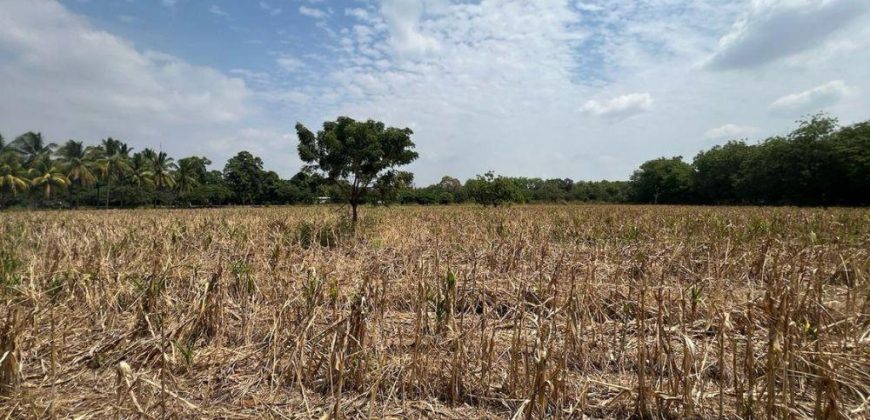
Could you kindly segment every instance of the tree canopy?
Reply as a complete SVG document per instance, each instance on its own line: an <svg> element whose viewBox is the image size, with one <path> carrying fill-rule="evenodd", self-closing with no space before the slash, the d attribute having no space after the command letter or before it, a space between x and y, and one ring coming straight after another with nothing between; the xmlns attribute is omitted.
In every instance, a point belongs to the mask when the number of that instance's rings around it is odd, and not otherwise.
<svg viewBox="0 0 870 420"><path fill-rule="evenodd" d="M691 199L694 181L693 169L691 165L682 161L681 155L671 158L661 158L648 161L642 164L631 177L632 188L635 200L656 203L685 203Z"/></svg>
<svg viewBox="0 0 870 420"><path fill-rule="evenodd" d="M370 185L384 172L408 164L417 159L418 155L414 150L415 144L411 141L412 129L405 128L386 127L384 123L372 120L358 121L348 117L339 117L334 121L324 122L322 129L315 134L300 123L295 124L299 141L298 150L300 159L307 164L310 170L322 171L330 180L347 182L348 200L352 208L352 218L355 223L357 219L357 208Z"/></svg>
<svg viewBox="0 0 870 420"><path fill-rule="evenodd" d="M490 171L481 176L480 174L474 179L467 182L466 187L471 198L478 203L486 205L497 206L508 203L524 202L525 198L518 184L517 179L513 179L501 176L495 176L494 172Z"/></svg>

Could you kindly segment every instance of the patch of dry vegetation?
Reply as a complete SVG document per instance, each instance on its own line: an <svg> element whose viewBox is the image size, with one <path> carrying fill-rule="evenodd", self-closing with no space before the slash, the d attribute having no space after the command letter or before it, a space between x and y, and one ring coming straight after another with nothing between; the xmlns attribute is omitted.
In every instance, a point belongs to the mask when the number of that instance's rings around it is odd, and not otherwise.
<svg viewBox="0 0 870 420"><path fill-rule="evenodd" d="M340 210L322 207L249 209L0 213L0 399L0 416L16 418L73 417L325 418L330 417L558 418L601 417L788 417L867 418L870 393L870 295L868 273L870 214L867 210L597 206L521 206L495 210L470 207L366 209L355 236L339 218Z"/></svg>

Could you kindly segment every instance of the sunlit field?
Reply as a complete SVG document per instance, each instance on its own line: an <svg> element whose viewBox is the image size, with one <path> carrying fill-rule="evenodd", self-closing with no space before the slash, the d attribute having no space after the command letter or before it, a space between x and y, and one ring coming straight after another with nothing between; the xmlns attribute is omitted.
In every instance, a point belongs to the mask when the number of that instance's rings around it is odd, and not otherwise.
<svg viewBox="0 0 870 420"><path fill-rule="evenodd" d="M866 418L870 415L870 209L829 209L563 205L486 208L476 206L363 208L355 232L344 221L345 207L288 207L197 210L49 211L0 213L0 418L82 417L305 418L560 418L641 416L679 418L795 417Z"/></svg>

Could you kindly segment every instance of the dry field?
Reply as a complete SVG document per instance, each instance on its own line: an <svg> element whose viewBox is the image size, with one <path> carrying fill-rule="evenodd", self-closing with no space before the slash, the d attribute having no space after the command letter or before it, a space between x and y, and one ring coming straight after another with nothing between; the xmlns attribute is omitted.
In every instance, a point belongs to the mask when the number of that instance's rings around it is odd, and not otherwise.
<svg viewBox="0 0 870 420"><path fill-rule="evenodd" d="M0 213L0 418L418 418L623 418L631 416L678 418L808 418L869 418L870 406L870 209L837 209L571 206L364 208L355 236L342 226L343 207L290 207L247 209L32 212Z"/></svg>

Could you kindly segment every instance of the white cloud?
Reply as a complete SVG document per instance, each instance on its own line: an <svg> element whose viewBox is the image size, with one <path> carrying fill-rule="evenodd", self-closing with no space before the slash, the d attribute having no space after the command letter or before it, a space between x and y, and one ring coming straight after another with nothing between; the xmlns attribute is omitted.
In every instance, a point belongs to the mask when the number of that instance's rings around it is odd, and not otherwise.
<svg viewBox="0 0 870 420"><path fill-rule="evenodd" d="M147 146L162 145L164 149L177 155L196 153L211 154L210 140L255 115L258 106L252 102L253 94L242 79L229 77L211 68L193 65L173 56L154 51L138 51L127 41L95 28L86 20L75 15L55 1L5 0L0 3L0 90L4 99L0 102L0 127L6 132L18 133L30 130L40 130L52 141L63 141L71 137L93 143L108 136L124 139L137 149ZM217 162L224 156L211 156Z"/></svg>
<svg viewBox="0 0 870 420"><path fill-rule="evenodd" d="M322 10L316 8L305 6L304 5L299 7L299 13L303 15L319 19L325 18L327 14Z"/></svg>
<svg viewBox="0 0 870 420"><path fill-rule="evenodd" d="M579 10L586 12L599 12L606 9L604 7L599 5L595 4L586 3L582 1L578 1L575 6Z"/></svg>
<svg viewBox="0 0 870 420"><path fill-rule="evenodd" d="M264 1L260 1L259 4L260 8L267 12L269 15L273 16L277 16L283 13L283 11L281 8L275 7Z"/></svg>
<svg viewBox="0 0 870 420"><path fill-rule="evenodd" d="M257 156L263 158L267 170L272 170L277 160L287 156L294 156L295 148L296 134L269 128L243 126L227 134L224 133L211 139L209 143L214 151L228 157L234 155L243 150L248 151Z"/></svg>
<svg viewBox="0 0 870 420"><path fill-rule="evenodd" d="M390 29L390 42L397 52L419 54L437 50L440 46L436 38L430 35L423 33L420 21L424 11L424 0L383 0L381 4L381 13Z"/></svg>
<svg viewBox="0 0 870 420"><path fill-rule="evenodd" d="M632 93L613 98L602 103L595 100L590 100L585 103L581 109L581 112L597 116L618 119L626 118L646 112L652 109L653 101L652 96L648 93Z"/></svg>
<svg viewBox="0 0 870 420"><path fill-rule="evenodd" d="M215 15L218 16L225 17L229 17L228 13L227 13L221 8L217 5L212 4L208 9L210 13Z"/></svg>
<svg viewBox="0 0 870 420"><path fill-rule="evenodd" d="M606 164L602 161L582 165L578 174L576 162L552 159L552 150L578 148L575 137L565 135L577 128L578 98L594 96L574 80L576 48L583 37L582 29L574 25L579 17L569 4L543 0L500 0L477 3L445 3L430 7L434 2L382 2L378 15L368 14L369 20L355 19L353 25L364 25L366 30L351 30L341 42L344 46L338 69L328 74L324 84L331 87L311 96L325 104L310 106L320 111L303 121L312 126L340 115L381 120L388 124L413 128L421 159L410 167L424 184L447 173L463 178L491 169L504 174L519 175L526 174L579 177L631 172L625 164ZM583 149L600 150L594 138Z"/></svg>
<svg viewBox="0 0 870 420"><path fill-rule="evenodd" d="M422 186L447 173L464 179L492 168L501 174L584 179L624 179L644 160L664 154L691 156L701 148L698 136L740 136L756 126L755 138L788 131L798 113L818 111L820 103L846 123L867 119L870 96L844 93L868 89L870 77L870 13L837 20L844 27L825 32L804 21L784 18L801 15L794 10L844 10L859 4L852 0L691 0L411 0L353 1L336 15L324 1L261 0L269 6L314 8L317 28L285 27L273 43L267 33L238 32L251 55L228 55L223 72L160 53L137 50L131 42L97 29L53 0L0 0L0 130L7 134L38 128L55 142L71 137L91 142L112 134L137 146L161 144L174 155L205 154L218 164L244 148L261 155L269 168L289 177L299 168L287 121L301 121L314 128L339 115L380 120L390 125L413 128L421 158L410 167ZM783 51L757 40L780 39L782 22L799 23L806 33L785 40ZM825 88L800 91L833 79L848 81ZM738 68L752 71L704 71L698 64L707 62L709 68ZM269 26L281 24L264 12L255 17ZM179 0L177 14L197 12ZM721 36L730 32L736 40L718 44ZM137 22L146 23L147 15L137 15Z"/></svg>
<svg viewBox="0 0 870 420"><path fill-rule="evenodd" d="M786 95L776 100L770 105L770 111L776 115L789 116L798 116L804 113L822 111L823 108L837 104L840 100L849 95L854 90L841 80L834 80L811 89L797 93Z"/></svg>
<svg viewBox="0 0 870 420"><path fill-rule="evenodd" d="M731 31L720 39L718 48L705 64L708 68L720 70L750 68L757 67L800 52L822 46L834 33L847 27L870 10L870 2L863 0L754 0L750 10L745 17L736 23Z"/></svg>
<svg viewBox="0 0 870 420"><path fill-rule="evenodd" d="M345 10L345 15L354 17L362 21L369 22L373 19L372 18L367 10L360 8L349 8Z"/></svg>
<svg viewBox="0 0 870 420"><path fill-rule="evenodd" d="M844 80L870 80L870 67L859 64L870 59L867 47L870 30L858 30L868 16L864 13L847 32L856 46L848 56L796 66L775 60L752 72L704 72L697 66L718 49L718 38L755 7L748 1L603 0L565 1L537 0L492 0L480 2L452 2L432 8L428 0L384 1L376 12L370 8L344 13L354 18L335 47L343 56L323 83L332 96L308 122L313 124L345 114L361 118L375 118L400 127L415 124L415 138L422 158L412 166L422 183L450 172L462 178L490 169L507 174L625 179L640 162L665 153L692 156L702 147L697 137L722 126L722 119L751 122L760 128L753 136L763 136L789 130L793 121L770 117L769 99L796 89L810 79L825 80L826 74L842 74ZM856 95L838 109L843 120L854 120L870 109L868 101ZM732 125L710 135L750 134L748 126ZM552 150L560 150L560 156L587 156L581 159L553 158ZM841 42L837 31L823 37L828 42ZM612 156L615 160L605 163L594 156ZM596 118L577 118L580 113Z"/></svg>
<svg viewBox="0 0 870 420"><path fill-rule="evenodd" d="M311 96L304 92L297 90L290 90L278 92L273 98L275 100L293 103L296 104L304 104L311 101Z"/></svg>
<svg viewBox="0 0 870 420"><path fill-rule="evenodd" d="M287 56L283 56L276 59L276 63L285 71L290 72L294 72L304 68L304 62L298 59L291 57Z"/></svg>
<svg viewBox="0 0 870 420"><path fill-rule="evenodd" d="M739 139L745 138L759 131L758 127L739 125L729 123L706 131L703 138L710 140Z"/></svg>

